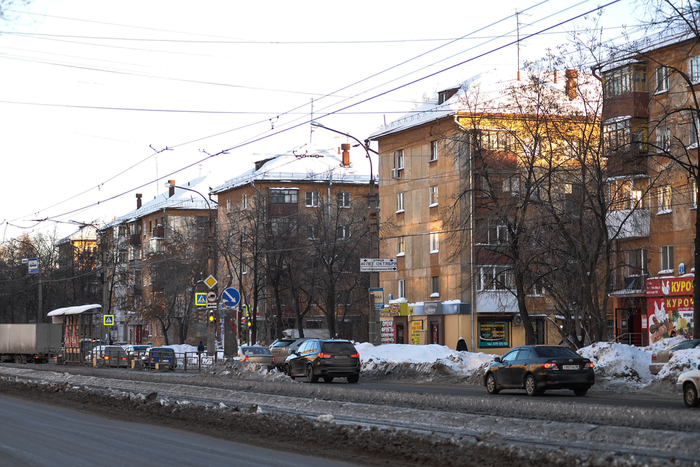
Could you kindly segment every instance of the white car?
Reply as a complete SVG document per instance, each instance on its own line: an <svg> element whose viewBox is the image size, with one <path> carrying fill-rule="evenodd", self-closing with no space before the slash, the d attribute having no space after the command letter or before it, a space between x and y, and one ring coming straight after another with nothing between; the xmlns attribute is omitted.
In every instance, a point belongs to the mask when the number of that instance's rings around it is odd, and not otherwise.
<svg viewBox="0 0 700 467"><path fill-rule="evenodd" d="M698 368L684 372L680 374L676 383L676 387L683 395L685 405L689 407L697 407L700 403L699 393L700 383L700 365Z"/></svg>

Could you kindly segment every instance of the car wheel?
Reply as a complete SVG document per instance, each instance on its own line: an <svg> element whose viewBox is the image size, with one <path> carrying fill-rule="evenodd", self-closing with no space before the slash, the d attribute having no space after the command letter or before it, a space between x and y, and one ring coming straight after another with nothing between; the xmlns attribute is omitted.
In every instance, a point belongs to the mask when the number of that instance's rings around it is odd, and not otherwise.
<svg viewBox="0 0 700 467"><path fill-rule="evenodd" d="M577 388L573 390L575 395L579 397L582 397L586 395L588 391L589 388L585 387L587 388Z"/></svg>
<svg viewBox="0 0 700 467"><path fill-rule="evenodd" d="M530 374L526 376L525 383L525 390L527 395L533 397L531 396L536 396L540 394L542 392L537 388L534 376Z"/></svg>
<svg viewBox="0 0 700 467"><path fill-rule="evenodd" d="M493 374L489 374L486 379L486 388L489 394L497 394L501 391L497 384L495 380L495 378Z"/></svg>
<svg viewBox="0 0 700 467"><path fill-rule="evenodd" d="M324 382L327 383L332 383L332 382L334 378L335 377L323 377Z"/></svg>
<svg viewBox="0 0 700 467"><path fill-rule="evenodd" d="M357 383L359 380L359 374L355 374L355 375L348 376L347 379L348 383L353 384Z"/></svg>
<svg viewBox="0 0 700 467"><path fill-rule="evenodd" d="M697 407L700 403L700 399L698 399L698 394L696 389L693 384L687 384L684 388L683 392L684 396L684 402L687 407Z"/></svg>
<svg viewBox="0 0 700 467"><path fill-rule="evenodd" d="M318 382L318 376L314 374L312 365L307 365L306 372L306 377L308 382L310 383L314 383Z"/></svg>

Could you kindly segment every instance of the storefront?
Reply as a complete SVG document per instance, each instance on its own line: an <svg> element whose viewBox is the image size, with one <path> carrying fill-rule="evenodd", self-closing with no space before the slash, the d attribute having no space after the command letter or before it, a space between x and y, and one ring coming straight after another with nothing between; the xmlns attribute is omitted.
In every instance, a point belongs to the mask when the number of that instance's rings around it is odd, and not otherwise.
<svg viewBox="0 0 700 467"><path fill-rule="evenodd" d="M689 339L693 339L693 310L694 306L693 293L693 285L694 275L690 274L679 277L669 277L651 278L646 280L646 289L647 305L646 314L641 321L641 328L645 330L648 336L648 342L652 344L664 338L678 336L683 336Z"/></svg>

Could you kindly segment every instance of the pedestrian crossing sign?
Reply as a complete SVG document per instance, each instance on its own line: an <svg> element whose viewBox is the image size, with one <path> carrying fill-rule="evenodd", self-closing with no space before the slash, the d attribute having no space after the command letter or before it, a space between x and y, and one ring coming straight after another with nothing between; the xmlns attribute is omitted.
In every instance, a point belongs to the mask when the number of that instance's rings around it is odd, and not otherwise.
<svg viewBox="0 0 700 467"><path fill-rule="evenodd" d="M114 325L114 315L104 315L103 319L103 323L104 325L109 326Z"/></svg>
<svg viewBox="0 0 700 467"><path fill-rule="evenodd" d="M201 293L195 293L196 305L197 306L207 306L207 295L206 291Z"/></svg>

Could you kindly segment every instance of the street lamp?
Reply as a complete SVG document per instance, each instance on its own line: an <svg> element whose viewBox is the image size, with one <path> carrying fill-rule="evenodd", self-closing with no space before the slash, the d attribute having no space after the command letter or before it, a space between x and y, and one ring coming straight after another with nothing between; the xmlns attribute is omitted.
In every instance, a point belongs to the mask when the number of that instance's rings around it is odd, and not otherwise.
<svg viewBox="0 0 700 467"><path fill-rule="evenodd" d="M208 268L208 272L211 277L215 277L215 261L213 247L213 224L211 206L208 199L198 191L186 187L175 185L174 180L168 180L165 184L166 187L171 188L177 188L195 193L202 197L207 205L209 218L208 229L207 248ZM210 356L215 354L215 323L208 322L207 327L207 354Z"/></svg>
<svg viewBox="0 0 700 467"><path fill-rule="evenodd" d="M370 151L379 154L369 148L369 139L363 142L351 135L328 127L312 120L311 125L314 127L320 128L345 136L356 141L359 145L365 149L370 166L370 254L371 258L379 258L378 241L378 232L377 213L375 183L372 160L370 156ZM373 301L371 301L372 306L370 310L371 315L369 331L369 341L376 346L380 343L380 333L378 332L379 322L378 312L375 309ZM378 272L370 272L370 288L379 288L379 277Z"/></svg>

